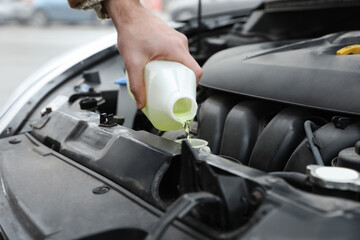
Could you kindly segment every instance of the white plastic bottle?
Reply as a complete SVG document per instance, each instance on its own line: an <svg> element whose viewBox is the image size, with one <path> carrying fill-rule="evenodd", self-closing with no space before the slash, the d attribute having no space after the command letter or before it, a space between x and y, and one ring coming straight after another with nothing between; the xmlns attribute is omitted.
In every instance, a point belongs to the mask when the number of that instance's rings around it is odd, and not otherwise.
<svg viewBox="0 0 360 240"><path fill-rule="evenodd" d="M194 118L197 112L196 93L196 77L193 71L182 64L177 62L162 60L155 60L150 62L145 66L144 73L144 78L146 90L146 105L142 110L147 117L156 128L163 131L182 129L185 122ZM128 88L130 96L133 96ZM127 85L129 87L129 81Z"/></svg>

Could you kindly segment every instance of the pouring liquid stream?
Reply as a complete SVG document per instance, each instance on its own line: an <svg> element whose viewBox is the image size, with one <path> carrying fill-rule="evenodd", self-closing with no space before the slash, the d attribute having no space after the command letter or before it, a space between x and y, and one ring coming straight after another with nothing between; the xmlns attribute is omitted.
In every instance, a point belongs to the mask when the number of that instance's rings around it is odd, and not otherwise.
<svg viewBox="0 0 360 240"><path fill-rule="evenodd" d="M193 120L188 120L186 121L185 121L183 125L184 127L186 139L189 143L191 143L190 130L190 125L192 121Z"/></svg>
<svg viewBox="0 0 360 240"><path fill-rule="evenodd" d="M185 133L185 139L190 143L191 143L190 130L190 126L193 120L192 117L190 120L188 116L184 117L180 117L178 116L177 118L179 122L183 125Z"/></svg>
<svg viewBox="0 0 360 240"><path fill-rule="evenodd" d="M185 131L185 137L188 142L191 143L190 132L190 126L193 120L193 115L189 114L189 102L183 99L179 100L178 99L177 103L174 108L174 113L175 117L179 123L181 123Z"/></svg>

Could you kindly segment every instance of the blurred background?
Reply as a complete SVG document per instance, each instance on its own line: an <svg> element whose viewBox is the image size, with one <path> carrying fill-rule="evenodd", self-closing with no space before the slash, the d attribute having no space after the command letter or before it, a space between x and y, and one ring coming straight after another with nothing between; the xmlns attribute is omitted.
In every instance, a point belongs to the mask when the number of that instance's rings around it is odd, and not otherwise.
<svg viewBox="0 0 360 240"><path fill-rule="evenodd" d="M72 9L68 7L67 0L0 0L0 70L2 78L0 90L0 107L15 88L25 79L31 74L51 60L81 46L104 36L116 32L110 20L98 20L93 10L81 11ZM153 11L165 21L180 21L196 17L198 4L198 0L141 0L142 4ZM203 14L212 14L217 12L233 10L240 4L240 8L249 5L253 5L260 0L202 0L202 10Z"/></svg>
<svg viewBox="0 0 360 240"><path fill-rule="evenodd" d="M0 100L0 107L15 89L20 84L30 75L47 63L55 58L92 41L115 32L111 22L97 19L95 12L91 10L87 11L80 11L69 8L66 0L0 0L0 71L1 75ZM144 5L156 9L161 9L160 2L152 1L144 1Z"/></svg>

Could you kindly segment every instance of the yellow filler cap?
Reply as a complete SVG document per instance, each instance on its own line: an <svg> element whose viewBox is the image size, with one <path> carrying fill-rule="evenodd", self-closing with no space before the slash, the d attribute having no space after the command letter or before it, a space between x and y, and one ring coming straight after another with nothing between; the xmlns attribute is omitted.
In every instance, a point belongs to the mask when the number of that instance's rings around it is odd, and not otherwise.
<svg viewBox="0 0 360 240"><path fill-rule="evenodd" d="M343 55L356 54L360 54L360 44L356 44L358 45L351 45L343 48L337 51L337 55Z"/></svg>

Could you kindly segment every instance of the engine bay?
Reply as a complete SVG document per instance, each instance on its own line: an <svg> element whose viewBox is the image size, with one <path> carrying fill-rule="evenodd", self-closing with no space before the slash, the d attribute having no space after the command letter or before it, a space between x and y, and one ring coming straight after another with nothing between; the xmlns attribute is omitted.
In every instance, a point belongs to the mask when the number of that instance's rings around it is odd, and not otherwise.
<svg viewBox="0 0 360 240"><path fill-rule="evenodd" d="M348 207L356 203L348 202L359 200L358 179L333 179L320 176L314 168L318 163L311 145L319 151L322 165L345 167L358 171L359 165L355 145L360 139L360 121L349 109L346 103L339 101L337 107L345 106L337 111L335 109L308 105L306 90L302 96L304 102L281 101L264 95L272 90L265 87L263 95L237 93L233 86L245 85L246 75L228 73L214 82L213 72L219 72L223 65L212 66L212 62L216 62L217 54L204 67L204 83L199 85L197 95L199 106L198 114L190 129L192 138L207 140L211 153L195 150L185 142L181 144L175 141L184 137L184 130L161 132L155 129L128 96L124 82L125 70L120 68L123 59L118 55L110 52L105 59L78 73L52 92L32 113L20 131L25 134L22 139L41 145L51 150L33 150L45 157L52 151L110 180L157 209L184 216L184 222L211 238L218 238L225 234L225 239L240 235L256 221L265 221L269 212L285 211L283 207L288 204L280 195L292 204L299 204L298 208L311 206L310 215L318 211L330 212ZM190 204L191 213L183 212L177 204ZM166 224L160 220L156 229L166 229L174 218ZM134 231L140 234L157 234L148 229ZM286 93L289 86L285 86L279 93ZM269 82L275 72L268 71ZM345 202L344 208L337 205L338 201ZM358 36L355 31L347 36ZM333 209L322 208L331 204ZM320 215L319 221L327 221ZM270 231L267 227L258 231ZM311 134L309 139L306 128ZM226 51L218 54L230 54ZM346 153L339 155L346 148ZM341 87L340 92L347 90ZM286 222L286 218L279 219ZM260 73L254 70L255 75Z"/></svg>
<svg viewBox="0 0 360 240"><path fill-rule="evenodd" d="M337 32L321 36L282 39L281 31L272 34L271 42L259 35L234 37L234 31L227 34L228 29L221 27L219 32L203 39L201 50L193 48L198 44L196 34L190 40L190 47L195 58L203 65L204 75L197 89L198 112L190 128L191 138L205 140L210 151L195 150L186 141L178 142L186 136L184 130L163 132L154 128L127 93L126 72L123 61L114 44L75 64L52 79L25 104L1 134L0 156L3 212L9 219L0 221L1 227L8 237L22 237L58 239L200 239L261 239L265 236L272 239L356 239L360 232L358 226L360 219L360 129L358 84L360 71L358 64L360 55L354 54L339 56L336 51L360 42L360 31ZM255 23L251 28L236 25L231 28L246 31L259 29ZM265 12L258 18L264 22L272 12ZM245 37L250 41L244 44Z"/></svg>

